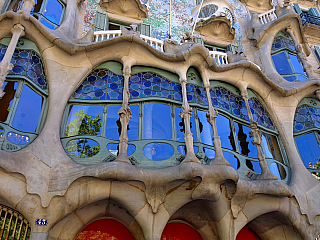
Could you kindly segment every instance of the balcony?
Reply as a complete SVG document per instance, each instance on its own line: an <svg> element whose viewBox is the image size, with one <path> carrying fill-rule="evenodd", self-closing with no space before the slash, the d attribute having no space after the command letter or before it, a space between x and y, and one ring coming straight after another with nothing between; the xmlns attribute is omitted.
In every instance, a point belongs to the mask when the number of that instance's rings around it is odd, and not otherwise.
<svg viewBox="0 0 320 240"><path fill-rule="evenodd" d="M94 41L97 42L101 41L118 37L122 34L121 30L109 30L107 31L98 31L94 32ZM162 52L164 52L163 47L164 43L161 40L143 35L140 34L140 38L148 44L153 47ZM214 58L216 59L217 66L218 65L228 64L227 54L223 52L213 51L209 51L209 55Z"/></svg>
<svg viewBox="0 0 320 240"><path fill-rule="evenodd" d="M302 12L300 15L303 25L303 29L305 34L308 35L319 38L320 36L320 17L313 15L310 14L306 12Z"/></svg>

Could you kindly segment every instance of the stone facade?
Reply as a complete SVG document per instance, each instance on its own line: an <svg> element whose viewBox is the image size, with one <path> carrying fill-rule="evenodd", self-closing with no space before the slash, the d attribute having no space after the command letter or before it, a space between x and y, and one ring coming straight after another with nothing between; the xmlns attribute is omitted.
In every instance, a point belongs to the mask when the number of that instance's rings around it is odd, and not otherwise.
<svg viewBox="0 0 320 240"><path fill-rule="evenodd" d="M43 99L38 125L33 133L17 126L12 111L18 113L24 98L22 87L16 87L10 99L15 102L0 112L8 111L8 117L0 121L0 204L16 210L28 221L31 228L30 239L75 239L86 226L99 219L115 219L127 227L136 240L159 240L166 225L173 222L185 223L193 228L206 240L235 240L241 229L248 228L264 240L314 240L320 233L320 182L308 170L296 142L294 131L299 103L305 101L318 109L320 82L319 61L313 46L320 46L320 40L307 31L304 21L296 12L292 3L265 0L220 2L230 7L234 18L233 23L226 13L211 16L206 26L213 27L198 35L209 44L227 49L230 44L238 46L233 52L223 53L208 50L204 45L196 42L194 35L186 33L181 43L173 41L183 37L176 34L172 40L165 39L169 34L159 34L160 25L155 27L154 35L148 38L140 34L133 24L131 29L122 29L116 36L102 41L89 30L88 19L95 19L91 2L70 0L65 3L64 18L56 29L49 29L32 15L33 1L25 0L17 12L4 10L0 17L1 60L0 67L1 104L10 104L5 102L13 90L8 91L10 81L27 85ZM140 136L132 142L130 128L135 120L134 106L140 106L137 119L141 130L146 118L141 106L147 102L166 103L172 107L181 109L171 120L180 119L184 139L180 141L174 132L171 138L155 141L163 144L184 146L184 155L176 151L163 161L151 161L144 149L151 140ZM117 105L118 120L115 131L120 133L117 139L100 140L98 136L90 138L90 133L83 133L89 140L100 144L98 149L71 150L80 133L68 136L64 126L72 127L68 117L74 104L101 106L103 116L107 119L107 106ZM123 22L151 23L150 18L144 19L150 8L152 18L156 10L152 4L160 1L128 0L128 7L141 10L130 11L130 16L125 16L125 1L105 0L100 3L101 7L114 10L111 16L119 22L123 18ZM147 93L134 99L133 79L145 72L156 73L172 86L170 95L154 95L149 102ZM295 55L304 71L283 75L271 55L279 32L294 45L288 54ZM232 121L232 132L240 136L240 125L249 130L246 140L234 143L235 149L226 148L219 120L221 114ZM99 93L105 91L104 101L96 92L92 96L83 89L92 76L100 76L101 69L115 75ZM226 109L215 94L223 87L242 104L238 117ZM266 150L265 138L268 134L278 140L280 160ZM200 87L199 99L191 102L189 87L193 84ZM318 8L319 3L299 0L301 8ZM211 145L203 145L202 131L211 132ZM199 4L195 1L176 1L175 5L182 2L199 11ZM102 144L117 144L113 156ZM264 116L254 111L254 100L264 110ZM108 126L108 119L101 127L101 139ZM120 89L115 96L107 91L113 87ZM173 84L178 85L177 98L173 96ZM135 154L129 155L130 144L135 146ZM244 144L251 149L248 153L242 152ZM230 154L235 157L237 164L230 163ZM37 219L47 219L46 225L41 225ZM10 6L4 0L0 0L0 6ZM23 63L24 55L29 55L28 63ZM207 122L200 122L202 111ZM214 4L220 3L212 0L203 5ZM215 152L214 157L207 154L210 149ZM311 130L316 132L318 119ZM47 17L44 12L38 19ZM192 31L192 24L185 29ZM276 171L270 166L277 164ZM218 30L211 35L212 29Z"/></svg>

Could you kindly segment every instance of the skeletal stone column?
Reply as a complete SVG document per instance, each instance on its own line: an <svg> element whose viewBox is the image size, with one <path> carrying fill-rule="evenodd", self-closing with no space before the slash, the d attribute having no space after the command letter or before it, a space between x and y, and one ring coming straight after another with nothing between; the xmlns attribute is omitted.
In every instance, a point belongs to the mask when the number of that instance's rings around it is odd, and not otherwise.
<svg viewBox="0 0 320 240"><path fill-rule="evenodd" d="M299 59L303 66L303 68L307 75L309 79L316 79L316 77L313 72L312 67L312 65L308 62L306 54L304 53L302 48L298 41L297 40L293 32L293 31L292 27L288 27L286 30L286 32L290 35L294 42L295 46L295 51L296 49L298 59Z"/></svg>
<svg viewBox="0 0 320 240"><path fill-rule="evenodd" d="M33 0L23 0L23 3L21 11L25 12L26 13L30 13L32 9L35 5L35 1Z"/></svg>
<svg viewBox="0 0 320 240"><path fill-rule="evenodd" d="M207 114L206 113L207 119L207 120L210 124L212 126L213 134L213 142L215 150L215 157L211 160L210 165L225 165L230 166L230 164L224 157L221 146L221 142L220 137L218 134L217 128L216 119L218 115L218 111L217 110L213 108L210 93L210 85L208 84L204 86L204 87L206 91L208 102L209 110Z"/></svg>
<svg viewBox="0 0 320 240"><path fill-rule="evenodd" d="M10 63L14 52L18 41L20 37L24 36L25 32L24 33L24 28L21 24L16 24L11 30L12 36L11 40L9 44L3 59L0 63L0 99L4 96L5 92L3 92L2 88L7 75L9 72L13 67L14 66Z"/></svg>
<svg viewBox="0 0 320 240"><path fill-rule="evenodd" d="M196 156L194 152L193 143L193 135L191 132L190 125L190 121L192 114L192 109L189 105L187 99L186 86L187 82L186 78L181 78L180 76L180 85L181 83L183 101L182 108L182 112L179 114L182 119L183 117L184 122L185 132L184 137L185 135L186 151L186 156L182 163L187 163L191 162L200 163L199 159Z"/></svg>
<svg viewBox="0 0 320 240"><path fill-rule="evenodd" d="M260 131L258 127L258 123L253 120L253 117L250 108L248 100L249 100L247 89L246 88L244 89L240 89L242 90L242 94L241 95L245 102L246 107L247 109L248 115L250 122L250 127L251 131L249 134L253 139L252 144L256 146L258 153L259 164L261 168L261 174L257 176L256 180L278 180L278 178L272 173L268 167L266 162L265 157L262 151L262 139Z"/></svg>
<svg viewBox="0 0 320 240"><path fill-rule="evenodd" d="M127 136L128 124L129 122L132 117L132 114L128 103L130 94L129 91L128 84L129 86L129 79L131 75L131 67L125 67L123 71L124 80L123 97L123 101L122 106L119 110L118 112L120 120L121 126L121 133L119 139L119 153L115 161L118 162L122 162L126 163L131 164L130 160L129 160L127 155L128 141L128 134Z"/></svg>

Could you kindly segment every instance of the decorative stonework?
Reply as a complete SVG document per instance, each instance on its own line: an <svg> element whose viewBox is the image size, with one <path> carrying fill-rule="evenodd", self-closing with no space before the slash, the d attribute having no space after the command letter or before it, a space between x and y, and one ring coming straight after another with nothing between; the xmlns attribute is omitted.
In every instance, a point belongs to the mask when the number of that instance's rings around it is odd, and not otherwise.
<svg viewBox="0 0 320 240"><path fill-rule="evenodd" d="M245 3L248 8L251 11L261 13L265 12L273 8L274 5L272 0L240 0L240 2Z"/></svg>

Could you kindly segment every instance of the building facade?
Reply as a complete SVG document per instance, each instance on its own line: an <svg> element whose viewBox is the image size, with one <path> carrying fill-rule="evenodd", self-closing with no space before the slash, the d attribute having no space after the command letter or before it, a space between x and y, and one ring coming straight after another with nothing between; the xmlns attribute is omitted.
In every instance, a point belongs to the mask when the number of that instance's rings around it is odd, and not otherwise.
<svg viewBox="0 0 320 240"><path fill-rule="evenodd" d="M319 3L315 0L282 1L278 0L102 0L98 1L84 0L0 0L0 239L57 239L177 240L240 240L244 239L267 240L312 240L320 238L320 25Z"/></svg>

